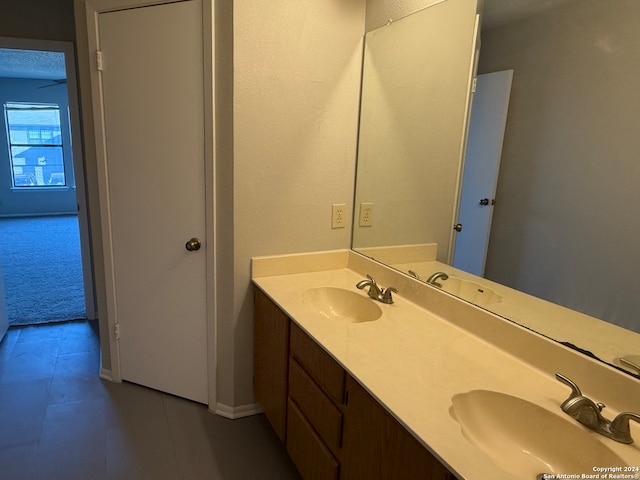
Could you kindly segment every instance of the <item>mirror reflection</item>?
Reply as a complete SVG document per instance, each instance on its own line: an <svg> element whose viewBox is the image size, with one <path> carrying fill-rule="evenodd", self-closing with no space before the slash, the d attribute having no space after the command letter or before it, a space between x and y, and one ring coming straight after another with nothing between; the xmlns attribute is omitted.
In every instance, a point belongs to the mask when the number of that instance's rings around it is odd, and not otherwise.
<svg viewBox="0 0 640 480"><path fill-rule="evenodd" d="M635 210L640 201L640 164L635 157L640 148L635 116L640 109L640 94L634 84L640 70L635 39L640 18L640 4L627 0L604 5L596 0L570 2L507 24L485 24L477 44L469 11L455 11L465 28L447 28L436 40L424 37L436 27L426 23L459 2L449 0L368 33L366 39L354 221L353 248L426 281L440 270L449 277L436 279L442 289L635 374L640 373L632 364L640 364L640 252L640 225ZM482 126L496 113L477 106L484 80L496 72L509 72L508 90L494 182L479 193L473 193L465 215L465 191L479 173L467 171L479 162L471 131L467 140L467 127L478 117ZM479 88L468 123L471 79L477 45ZM455 251L466 242L477 246L481 260L471 265ZM486 233L472 226L474 217L488 213ZM494 18L493 3L486 1L486 18ZM369 225L363 225L360 213L364 203ZM413 33L402 32L405 21ZM495 107L499 100L485 102ZM462 223L460 233L452 228Z"/></svg>

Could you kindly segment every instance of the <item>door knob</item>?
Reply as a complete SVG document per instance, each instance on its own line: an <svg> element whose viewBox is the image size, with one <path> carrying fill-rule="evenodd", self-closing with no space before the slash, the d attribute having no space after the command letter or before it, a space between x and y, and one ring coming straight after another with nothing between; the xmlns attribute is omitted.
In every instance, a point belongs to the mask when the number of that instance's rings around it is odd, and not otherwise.
<svg viewBox="0 0 640 480"><path fill-rule="evenodd" d="M196 251L200 249L201 247L201 243L199 239L194 237L187 241L185 245L186 250L191 251Z"/></svg>
<svg viewBox="0 0 640 480"><path fill-rule="evenodd" d="M463 224L459 223L455 225L454 225L453 229L457 232L461 232L462 230L462 225Z"/></svg>
<svg viewBox="0 0 640 480"><path fill-rule="evenodd" d="M479 203L480 205L485 206L489 205L489 200L488 198L484 198L479 201Z"/></svg>

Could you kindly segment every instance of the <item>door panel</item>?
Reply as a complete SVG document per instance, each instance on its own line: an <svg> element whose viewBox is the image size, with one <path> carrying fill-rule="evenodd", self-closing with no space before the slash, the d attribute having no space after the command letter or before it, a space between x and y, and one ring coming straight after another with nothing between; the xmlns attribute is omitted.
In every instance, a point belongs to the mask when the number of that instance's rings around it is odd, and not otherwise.
<svg viewBox="0 0 640 480"><path fill-rule="evenodd" d="M462 231L456 235L454 262L455 267L479 276L483 276L489 239L495 194L496 190L509 102L513 70L478 75L471 116L458 221L463 225ZM486 204L479 203L483 198L487 200Z"/></svg>
<svg viewBox="0 0 640 480"><path fill-rule="evenodd" d="M99 47L102 53L102 85L116 312L120 336L119 346L121 375L124 379L207 404L206 305L206 262L204 164L203 65L201 3L189 1L99 14ZM192 237L198 237L205 248L188 252L184 244Z"/></svg>

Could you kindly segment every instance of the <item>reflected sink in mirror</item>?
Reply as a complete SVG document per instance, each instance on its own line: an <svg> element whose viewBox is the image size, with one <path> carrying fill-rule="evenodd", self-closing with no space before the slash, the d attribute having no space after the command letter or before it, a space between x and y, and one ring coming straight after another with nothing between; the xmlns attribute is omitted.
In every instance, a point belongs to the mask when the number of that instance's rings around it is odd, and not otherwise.
<svg viewBox="0 0 640 480"><path fill-rule="evenodd" d="M593 466L624 466L625 462L604 444L597 439L595 434L563 417L559 404L557 414L521 398L498 392L485 390L474 390L469 392L456 395L452 398L451 416L460 424L464 437L485 452L495 463L498 467L522 479L534 479L542 473L555 474L586 474L593 473Z"/></svg>
<svg viewBox="0 0 640 480"><path fill-rule="evenodd" d="M446 280L440 280L442 285L441 289L447 292L457 296L478 306L485 306L501 302L503 297L491 289L475 282L451 276Z"/></svg>
<svg viewBox="0 0 640 480"><path fill-rule="evenodd" d="M307 290L302 296L303 304L309 309L330 319L340 319L355 323L367 322L376 320L380 318L382 314L381 308L371 299L359 293L340 288L330 287L320 287Z"/></svg>

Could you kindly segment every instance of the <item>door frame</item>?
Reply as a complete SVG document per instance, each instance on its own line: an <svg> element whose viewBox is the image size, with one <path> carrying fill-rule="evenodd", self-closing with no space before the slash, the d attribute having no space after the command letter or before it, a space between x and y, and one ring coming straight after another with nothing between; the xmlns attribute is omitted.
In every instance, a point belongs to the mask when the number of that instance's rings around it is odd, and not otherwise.
<svg viewBox="0 0 640 480"><path fill-rule="evenodd" d="M94 321L97 317L97 308L95 300L95 293L92 246L90 232L90 224L85 176L85 163L82 146L82 123L80 119L79 93L77 81L76 54L73 43L66 41L59 41L23 38L0 37L0 48L60 52L64 54L65 62L66 86L69 115L71 146L75 196L77 204L77 209L83 282L84 299L87 319Z"/></svg>
<svg viewBox="0 0 640 480"><path fill-rule="evenodd" d="M105 368L105 358L100 373L101 377L114 382L122 382L119 354L119 343L115 333L117 328L114 265L106 148L104 126L104 111L101 93L101 77L98 69L96 53L99 49L98 40L98 14L125 9L176 3L176 0L74 0L78 44L84 41L86 45L79 54L79 60L82 64L81 74L85 75L85 85L90 89L90 98L84 102L86 116L91 118L93 126L85 125L85 138L95 140L96 182L98 191L100 224L102 245L102 259L104 263L104 303L100 313L101 333L106 333L108 338L101 340L101 346L107 347L109 365ZM204 246L206 258L206 300L208 403L210 409L216 405L216 323L215 298L216 286L215 223L215 181L214 120L215 106L214 99L213 52L214 24L212 0L202 0L204 87L204 116L205 226L207 242Z"/></svg>

